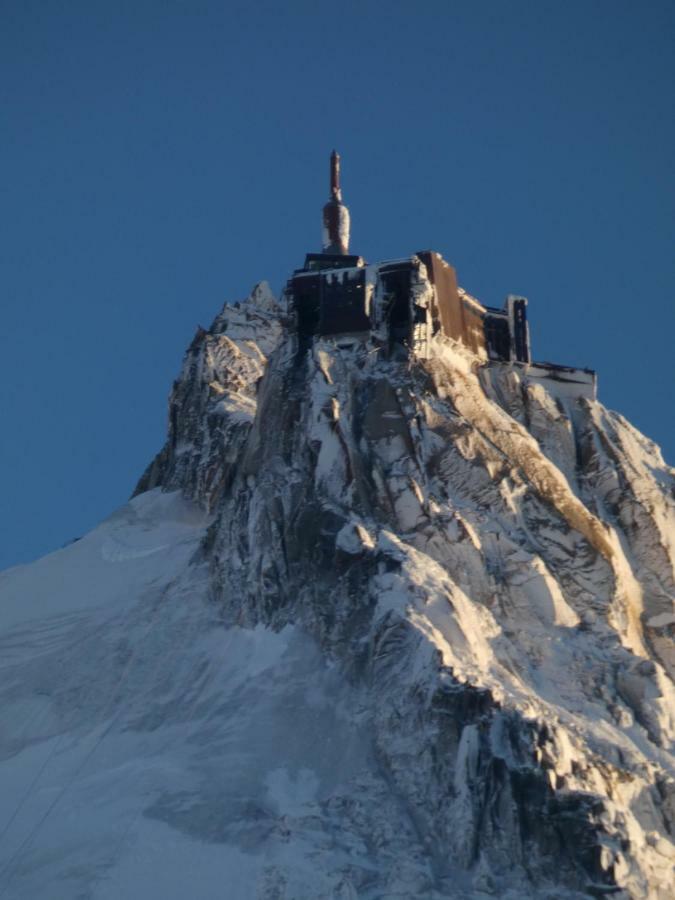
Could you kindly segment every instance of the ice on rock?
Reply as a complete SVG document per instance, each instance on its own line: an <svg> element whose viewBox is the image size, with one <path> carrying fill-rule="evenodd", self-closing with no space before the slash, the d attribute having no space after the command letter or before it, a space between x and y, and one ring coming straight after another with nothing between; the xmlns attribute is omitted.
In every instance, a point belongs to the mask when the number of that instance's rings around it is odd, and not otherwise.
<svg viewBox="0 0 675 900"><path fill-rule="evenodd" d="M349 522L344 525L337 534L336 541L336 546L345 553L352 554L358 554L374 549L374 542L372 537L366 528L362 525L356 522Z"/></svg>

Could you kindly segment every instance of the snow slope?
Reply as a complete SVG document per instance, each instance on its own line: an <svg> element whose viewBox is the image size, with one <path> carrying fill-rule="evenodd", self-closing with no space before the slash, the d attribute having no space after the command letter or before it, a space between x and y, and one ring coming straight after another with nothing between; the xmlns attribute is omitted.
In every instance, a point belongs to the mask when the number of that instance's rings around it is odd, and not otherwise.
<svg viewBox="0 0 675 900"><path fill-rule="evenodd" d="M118 897L205 898L275 896L276 872L289 866L292 896L320 896L334 884L321 874L323 856L347 865L368 853L355 836L337 834L342 816L369 817L365 795L381 810L393 806L366 735L359 729L360 696L324 658L310 637L290 625L277 632L261 627L224 629L221 612L209 598L205 571L198 549L209 519L177 493L163 494L155 490L138 497L84 539L33 564L3 574L2 723L0 896L21 898ZM379 854L381 868L396 871L395 850L407 836L400 833ZM324 813L319 805L327 799L336 808Z"/></svg>
<svg viewBox="0 0 675 900"><path fill-rule="evenodd" d="M298 349L285 308L264 285L195 336L171 395L168 442L144 474L133 500L88 536L50 557L0 575L0 689L3 713L0 735L0 898L339 898L549 898L613 896L664 899L675 894L675 703L674 694L675 478L652 443L595 401L556 394L520 366L487 365L444 337L428 338L411 358L385 358L374 340L317 341L307 353Z"/></svg>

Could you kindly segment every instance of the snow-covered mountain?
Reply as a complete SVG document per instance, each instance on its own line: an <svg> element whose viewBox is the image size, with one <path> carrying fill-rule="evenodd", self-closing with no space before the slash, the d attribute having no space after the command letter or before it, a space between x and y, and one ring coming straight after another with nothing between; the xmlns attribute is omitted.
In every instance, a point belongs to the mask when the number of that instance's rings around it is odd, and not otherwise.
<svg viewBox="0 0 675 900"><path fill-rule="evenodd" d="M385 358L369 342L320 339L300 354L285 305L263 283L241 304L225 307L210 329L196 334L171 393L168 442L146 471L131 502L81 540L41 560L0 574L0 898L337 900L388 898L672 898L675 894L675 650L675 476L653 443L599 403L528 376L527 366L487 363L440 333L428 341L423 354Z"/></svg>

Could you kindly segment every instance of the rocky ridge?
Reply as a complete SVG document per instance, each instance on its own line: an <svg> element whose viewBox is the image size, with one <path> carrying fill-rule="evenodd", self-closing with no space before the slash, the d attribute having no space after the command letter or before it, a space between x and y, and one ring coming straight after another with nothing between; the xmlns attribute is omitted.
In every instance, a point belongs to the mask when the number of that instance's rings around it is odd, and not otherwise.
<svg viewBox="0 0 675 900"><path fill-rule="evenodd" d="M413 354L386 358L377 340L315 340L310 350L299 347L283 295L278 303L264 283L243 303L225 307L208 331L197 331L171 395L168 442L138 483L137 495L152 489L179 490L213 516L198 558L208 572L209 596L229 627L301 628L357 692L359 729L367 736L386 791L372 783L352 784L349 792L325 797L312 825L304 817L287 823L287 841L335 819L357 845L352 866L336 865L327 842L314 852L328 880L325 897L560 897L615 896L665 899L675 894L675 811L674 720L675 472L665 465L656 446L595 400L567 398L528 380L525 366L486 363L439 334ZM304 897L290 868L271 868L259 897ZM387 857L386 867L366 862Z"/></svg>

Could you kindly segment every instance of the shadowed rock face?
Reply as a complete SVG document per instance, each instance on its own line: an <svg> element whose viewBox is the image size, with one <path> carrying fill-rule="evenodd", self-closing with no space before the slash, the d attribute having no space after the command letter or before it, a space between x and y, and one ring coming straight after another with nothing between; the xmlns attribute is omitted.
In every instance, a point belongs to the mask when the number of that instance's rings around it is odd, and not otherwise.
<svg viewBox="0 0 675 900"><path fill-rule="evenodd" d="M528 380L525 368L486 364L439 335L408 361L386 360L371 338L345 348L321 339L301 353L283 312L264 285L237 308L226 307L208 332L197 333L171 395L169 439L136 488L180 489L215 515L202 549L213 595L228 624L301 627L360 693L359 725L410 835L410 858L421 852L430 865L425 896L615 896L665 898L674 894L675 783L673 779L674 698L675 478L652 443L594 400L564 398ZM338 897L377 895L415 897L355 868ZM270 874L270 898L285 876Z"/></svg>

